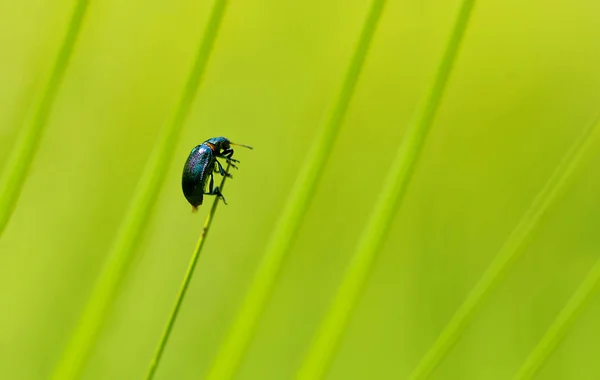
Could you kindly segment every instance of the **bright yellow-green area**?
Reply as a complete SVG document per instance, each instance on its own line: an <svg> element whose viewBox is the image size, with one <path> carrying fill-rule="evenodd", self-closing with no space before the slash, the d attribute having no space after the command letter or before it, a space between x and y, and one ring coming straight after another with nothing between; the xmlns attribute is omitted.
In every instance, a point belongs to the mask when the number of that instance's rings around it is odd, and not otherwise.
<svg viewBox="0 0 600 380"><path fill-rule="evenodd" d="M402 379L408 377L463 302L569 149L600 108L600 6L596 0L489 0L477 2L446 92L403 203L397 213L327 375L327 379ZM180 190L181 168L191 148L209 137L222 135L256 149L235 151L241 162L225 192L229 206L220 206L155 379L199 379L207 373L248 288L318 126L337 93L370 2L363 0L299 1L231 0L202 84L184 128L158 200L110 316L81 378L86 379L138 379L145 375L209 208L193 215ZM83 27L17 207L0 241L0 378L13 379L47 379L61 356L127 210L152 147L180 97L212 3L206 0L91 1ZM240 379L292 379L298 370L345 273L405 130L432 79L459 4L457 0L400 0L387 3L353 99L316 194L236 377ZM597 138L576 172L570 186L544 215L520 258L484 301L458 341L431 374L432 379L505 379L515 375L600 256L600 175L600 142ZM72 10L73 0L0 1L0 171L55 58ZM539 379L599 379L600 365L596 359L600 295L593 296L538 374Z"/></svg>

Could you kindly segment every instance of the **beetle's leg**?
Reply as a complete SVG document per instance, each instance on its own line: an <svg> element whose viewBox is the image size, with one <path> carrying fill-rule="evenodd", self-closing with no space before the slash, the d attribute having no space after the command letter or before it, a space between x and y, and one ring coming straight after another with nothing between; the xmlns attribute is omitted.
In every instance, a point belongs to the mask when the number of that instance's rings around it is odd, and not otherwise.
<svg viewBox="0 0 600 380"><path fill-rule="evenodd" d="M212 173L211 172L210 177L211 177L209 183L209 192L205 192L202 194L209 195L215 195L221 198L226 205L227 203L223 195L220 191L218 186L217 186L213 188L214 184L214 178Z"/></svg>
<svg viewBox="0 0 600 380"><path fill-rule="evenodd" d="M223 202L227 205L226 199L225 198L221 192L218 186L217 186L213 188L215 189L210 189L212 190L208 193L204 193L207 195L213 195L217 196L222 199Z"/></svg>
<svg viewBox="0 0 600 380"><path fill-rule="evenodd" d="M217 196L221 198L224 204L227 205L226 199L225 198L221 192L218 186L216 188L215 186L214 192Z"/></svg>
<svg viewBox="0 0 600 380"><path fill-rule="evenodd" d="M223 150L218 156L219 157L226 159L228 163L235 162L240 162L239 160L231 158L234 152L235 151L231 148Z"/></svg>
<svg viewBox="0 0 600 380"><path fill-rule="evenodd" d="M234 154L234 150L231 148L228 149L223 152L223 154L226 158L227 157L228 160L235 162L239 162L239 160L233 159L232 156Z"/></svg>
<svg viewBox="0 0 600 380"><path fill-rule="evenodd" d="M218 155L217 158L221 158L226 160L227 164L236 169L236 170L238 169L237 165L234 164L234 161L232 161L228 158L225 156ZM240 162L236 160L235 160L235 162Z"/></svg>
<svg viewBox="0 0 600 380"><path fill-rule="evenodd" d="M216 164L217 169L218 167L218 172L223 176L230 178L232 178L232 175L224 170L221 164L218 160L215 160Z"/></svg>
<svg viewBox="0 0 600 380"><path fill-rule="evenodd" d="M214 177L212 172L210 175L209 190L209 194L213 192L214 181Z"/></svg>

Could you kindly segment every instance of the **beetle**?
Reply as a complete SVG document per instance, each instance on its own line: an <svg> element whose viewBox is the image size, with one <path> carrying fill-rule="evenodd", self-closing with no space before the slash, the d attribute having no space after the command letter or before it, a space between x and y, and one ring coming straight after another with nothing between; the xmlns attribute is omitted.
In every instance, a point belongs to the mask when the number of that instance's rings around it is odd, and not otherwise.
<svg viewBox="0 0 600 380"><path fill-rule="evenodd" d="M193 148L186 161L183 169L182 180L182 188L184 196L192 206L192 211L197 211L198 206L202 205L203 201L203 195L215 195L222 199L225 204L227 204L225 199L218 186L214 186L214 181L213 174L218 173L225 177L232 178L231 174L225 171L222 165L216 158L225 159L228 164L237 169L236 165L239 161L232 158L234 151L231 147L231 145L241 146L246 148L253 149L252 147L246 145L236 144L224 137L214 137ZM205 191L208 179L208 192Z"/></svg>

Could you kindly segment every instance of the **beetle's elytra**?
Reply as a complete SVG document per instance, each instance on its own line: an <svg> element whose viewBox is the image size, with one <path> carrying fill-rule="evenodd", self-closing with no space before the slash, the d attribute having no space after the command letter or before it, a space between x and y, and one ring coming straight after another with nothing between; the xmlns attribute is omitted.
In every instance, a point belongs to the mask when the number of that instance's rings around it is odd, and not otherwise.
<svg viewBox="0 0 600 380"><path fill-rule="evenodd" d="M225 199L218 186L214 186L214 180L213 175L215 171L223 176L232 177L229 173L225 172L222 165L216 158L225 159L232 167L237 168L235 164L240 161L232 158L234 151L230 145L237 145L252 149L250 146L231 143L226 137L216 137L206 140L201 144L193 148L183 168L182 183L182 189L185 197L192 206L194 212L203 203L203 195L215 195L221 198L225 204ZM209 178L208 185L208 193L206 190L206 185Z"/></svg>

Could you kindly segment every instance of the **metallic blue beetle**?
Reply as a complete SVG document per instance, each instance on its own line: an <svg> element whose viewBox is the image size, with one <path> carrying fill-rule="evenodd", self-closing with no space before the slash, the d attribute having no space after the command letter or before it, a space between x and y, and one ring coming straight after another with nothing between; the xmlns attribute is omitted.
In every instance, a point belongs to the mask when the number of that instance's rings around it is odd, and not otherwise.
<svg viewBox="0 0 600 380"><path fill-rule="evenodd" d="M226 160L228 164L237 169L235 163L240 162L232 158L234 151L230 146L236 145L252 149L250 146L231 143L226 137L216 137L207 140L200 145L193 148L183 168L182 183L182 187L184 195L195 211L203 203L203 195L215 195L221 198L226 205L226 201L218 186L214 186L213 172L217 172L224 176L231 178L232 176L224 170L217 158L222 158ZM208 192L205 191L208 178L210 177Z"/></svg>

